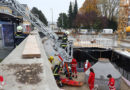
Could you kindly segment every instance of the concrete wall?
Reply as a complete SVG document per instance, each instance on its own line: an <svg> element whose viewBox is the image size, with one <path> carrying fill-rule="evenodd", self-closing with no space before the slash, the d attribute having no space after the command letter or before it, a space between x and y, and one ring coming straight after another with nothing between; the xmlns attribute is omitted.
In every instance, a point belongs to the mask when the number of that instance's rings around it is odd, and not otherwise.
<svg viewBox="0 0 130 90"><path fill-rule="evenodd" d="M41 40L38 34L36 34L36 36L37 42L41 52L41 58L36 58L24 59L22 58L22 54L26 41L26 39L15 49L6 57L0 65L0 74L4 76L5 81L6 85L4 85L4 90L59 90L58 86L57 85L53 75L52 72L50 64L48 60L42 44L41 41ZM16 80L16 76L15 74L18 68L17 67L13 68L10 68L7 66L12 65L26 65L37 64L40 63L43 71L38 75L41 79L42 80L38 83L33 85L29 84L23 84L19 82Z"/></svg>

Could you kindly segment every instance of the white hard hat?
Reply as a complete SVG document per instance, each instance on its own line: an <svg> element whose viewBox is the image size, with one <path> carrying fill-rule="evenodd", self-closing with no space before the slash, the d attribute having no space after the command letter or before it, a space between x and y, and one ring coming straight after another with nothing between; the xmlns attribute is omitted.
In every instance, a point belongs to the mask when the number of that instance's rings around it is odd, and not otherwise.
<svg viewBox="0 0 130 90"><path fill-rule="evenodd" d="M88 62L88 60L85 61Z"/></svg>
<svg viewBox="0 0 130 90"><path fill-rule="evenodd" d="M68 69L71 69L70 65L69 67L68 65Z"/></svg>
<svg viewBox="0 0 130 90"><path fill-rule="evenodd" d="M22 26L17 26L17 32L22 32L23 29Z"/></svg>
<svg viewBox="0 0 130 90"><path fill-rule="evenodd" d="M69 35L69 31L65 31L65 33Z"/></svg>

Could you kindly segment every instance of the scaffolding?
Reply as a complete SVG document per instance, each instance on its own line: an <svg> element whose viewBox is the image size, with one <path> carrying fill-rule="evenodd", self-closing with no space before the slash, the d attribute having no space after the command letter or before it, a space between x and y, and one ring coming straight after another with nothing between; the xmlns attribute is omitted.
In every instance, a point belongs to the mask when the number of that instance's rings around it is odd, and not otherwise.
<svg viewBox="0 0 130 90"><path fill-rule="evenodd" d="M120 0L120 6L119 11L119 15L118 28L118 39L119 41L126 38L126 28L128 25L128 21L129 13L130 7L129 9L130 5L130 1L128 0Z"/></svg>

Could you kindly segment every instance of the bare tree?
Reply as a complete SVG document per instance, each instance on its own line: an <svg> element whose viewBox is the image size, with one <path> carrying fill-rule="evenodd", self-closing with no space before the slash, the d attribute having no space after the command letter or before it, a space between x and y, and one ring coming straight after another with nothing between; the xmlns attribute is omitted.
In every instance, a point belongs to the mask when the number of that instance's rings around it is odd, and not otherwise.
<svg viewBox="0 0 130 90"><path fill-rule="evenodd" d="M117 16L119 8L119 1L121 0L99 0L98 4L99 2L98 7L100 11L102 16L106 16L109 20L113 19L113 17L117 17L115 18L119 17Z"/></svg>

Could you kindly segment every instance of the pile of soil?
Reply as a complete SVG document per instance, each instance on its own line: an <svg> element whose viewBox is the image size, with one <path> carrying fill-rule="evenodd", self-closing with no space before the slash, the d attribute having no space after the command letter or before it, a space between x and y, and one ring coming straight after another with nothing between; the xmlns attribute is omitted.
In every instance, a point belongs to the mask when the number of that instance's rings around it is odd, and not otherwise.
<svg viewBox="0 0 130 90"><path fill-rule="evenodd" d="M16 69L17 67L16 73L15 71L16 79L17 81L24 84L36 84L40 82L41 80L39 76L37 75L41 73L42 73L43 69L42 71L42 68L40 64L30 64L32 65L28 64L24 64L20 65L16 64L17 65L8 65L9 69L10 68Z"/></svg>

